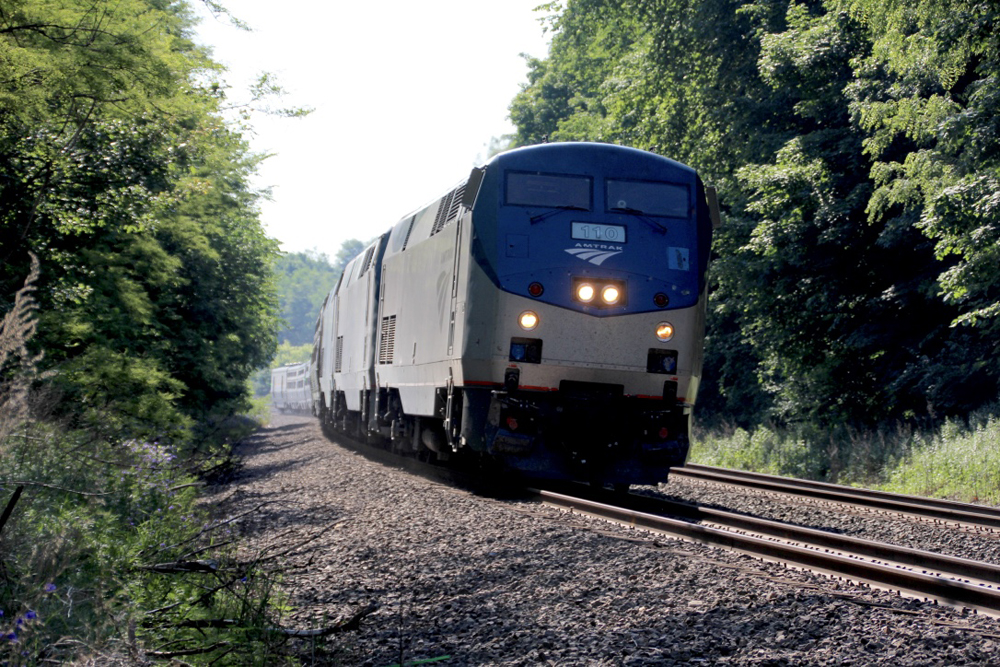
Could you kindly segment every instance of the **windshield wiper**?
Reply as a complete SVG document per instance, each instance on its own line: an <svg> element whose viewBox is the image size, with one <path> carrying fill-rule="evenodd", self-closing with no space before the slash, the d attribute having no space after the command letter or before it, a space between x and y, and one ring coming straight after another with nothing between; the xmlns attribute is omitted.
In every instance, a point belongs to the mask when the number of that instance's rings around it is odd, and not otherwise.
<svg viewBox="0 0 1000 667"><path fill-rule="evenodd" d="M556 207L544 213L536 215L530 218L530 223L534 224L560 212L569 211L588 211L589 209L580 206L572 205L565 205Z"/></svg>
<svg viewBox="0 0 1000 667"><path fill-rule="evenodd" d="M627 207L613 207L608 210L612 212L621 212L633 215L653 227L657 231L662 234L666 234L668 231L666 227L658 222L649 218L645 217L644 212L638 209Z"/></svg>

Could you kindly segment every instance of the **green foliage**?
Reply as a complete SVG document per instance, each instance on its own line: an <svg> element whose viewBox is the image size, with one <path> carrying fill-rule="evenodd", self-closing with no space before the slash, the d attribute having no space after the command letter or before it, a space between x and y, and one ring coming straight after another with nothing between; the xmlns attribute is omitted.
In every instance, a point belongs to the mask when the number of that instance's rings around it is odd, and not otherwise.
<svg viewBox="0 0 1000 667"><path fill-rule="evenodd" d="M278 337L283 343L297 346L312 345L315 327L321 305L332 288L343 269L339 259L349 244L361 244L353 240L344 243L337 257L338 268L331 265L328 256L315 250L298 253L286 253L281 255L275 263L276 280L284 326Z"/></svg>
<svg viewBox="0 0 1000 667"><path fill-rule="evenodd" d="M73 405L72 414L76 426L91 431L95 438L117 440L132 436L152 438L159 437L174 441L183 438L190 421L177 407L177 400L183 389L183 384L162 370L155 360L134 358L99 345L91 345L81 354L62 365L60 374L54 380L56 386L62 389L62 402Z"/></svg>
<svg viewBox="0 0 1000 667"><path fill-rule="evenodd" d="M356 239L350 239L342 243L336 254L332 263L327 255L315 249L301 253L284 253L276 260L275 267L277 289L280 301L284 327L279 333L279 340L292 346L312 345L316 322L323 302L336 283L347 264L369 245ZM306 361L306 357L295 361Z"/></svg>
<svg viewBox="0 0 1000 667"><path fill-rule="evenodd" d="M769 424L746 429L729 429L713 428L699 433L691 457L692 462L800 478L872 487L883 483L885 471L893 469L900 459L927 439L923 433L901 425L873 430L860 430L843 427L832 429L819 429L806 424L791 427Z"/></svg>
<svg viewBox="0 0 1000 667"><path fill-rule="evenodd" d="M275 579L257 564L236 560L226 529L196 503L198 479L220 478L232 469L232 443L254 425L234 415L249 407L249 375L270 361L277 343L278 311L273 265L278 244L264 235L250 178L261 160L223 116L224 85L215 77L219 69L192 40L192 14L187 3L154 0L25 2L0 0L0 313L0 503L6 505L17 487L24 490L9 521L0 528L0 611L0 663L69 662L83 658L142 661L140 652L164 647L195 651L191 660L225 664L265 663L277 658L272 628L282 607L271 591ZM210 573L165 573L154 565L198 558L218 564ZM253 99L277 90L264 78ZM216 627L200 627L205 618L226 620Z"/></svg>
<svg viewBox="0 0 1000 667"><path fill-rule="evenodd" d="M977 411L969 421L949 420L938 430L916 431L905 426L862 432L841 429L831 432L796 430L763 426L752 429L714 430L700 433L692 452L691 461L703 464L860 486L913 495L946 498L966 502L1000 504L1000 421L993 410Z"/></svg>
<svg viewBox="0 0 1000 667"><path fill-rule="evenodd" d="M269 367L261 369L253 375L252 382L255 396L261 397L270 393L271 369L284 365L309 361L312 355L313 347L311 342L303 345L293 346L287 341L283 341L279 345Z"/></svg>
<svg viewBox="0 0 1000 667"><path fill-rule="evenodd" d="M334 259L333 266L334 282L329 285L331 290L334 286L336 280L344 270L347 264L363 251L374 239L364 242L354 239L350 239L343 242L336 254Z"/></svg>
<svg viewBox="0 0 1000 667"><path fill-rule="evenodd" d="M0 582L0 660L14 664L64 663L88 655L139 655L139 651L194 649L201 652L190 658L200 663L247 664L282 661L280 639L272 634L284 605L274 591L275 577L258 563L238 560L232 546L232 525L221 517L210 517L198 502L197 477L173 448L150 441L130 440L115 444L93 439L87 432L67 433L34 422L2 442L4 467L0 480L0 497L5 505L13 488L10 479L29 480L11 519L0 534L3 578ZM171 565L197 561L207 571L184 573ZM226 619L219 627L199 628L198 621Z"/></svg>
<svg viewBox="0 0 1000 667"><path fill-rule="evenodd" d="M1000 187L1000 85L1000 11L993 4L960 0L923 1L905 11L889 2L844 2L844 6L870 28L873 44L872 54L858 66L858 81L851 87L852 109L860 126L869 133L865 148L877 163L873 173L878 186L871 210L872 217L883 215L888 207L904 208L920 216L919 226L935 243L938 257L946 261L941 282L948 300L958 306L960 323L978 327L995 340L1000 327L1000 280L998 210Z"/></svg>
<svg viewBox="0 0 1000 667"><path fill-rule="evenodd" d="M880 487L885 490L908 494L947 498L968 502L981 502L993 505L1000 504L1000 449L996 446L1000 439L1000 419L995 417L970 429L955 421L948 422L937 436L926 440L907 454L895 468L886 473L886 482Z"/></svg>
<svg viewBox="0 0 1000 667"><path fill-rule="evenodd" d="M277 352L271 364L271 368L275 368L284 365L309 361L313 351L311 343L297 346L293 346L284 341L278 348Z"/></svg>
<svg viewBox="0 0 1000 667"><path fill-rule="evenodd" d="M814 456L810 448L803 439L766 427L759 427L750 432L739 427L728 435L706 434L700 437L692 453L691 461L701 464L804 478L813 478L818 475L823 464L819 457Z"/></svg>
<svg viewBox="0 0 1000 667"><path fill-rule="evenodd" d="M949 415L961 415L996 397L1000 375L997 316L1000 312L1000 172L998 168L1000 41L996 9L990 4L964 0L925 0L914 7L886 0L707 0L640 0L626 3L574 0L551 22L556 32L548 58L530 61L529 82L510 106L519 141L594 140L622 143L655 151L690 164L721 192L724 224L715 237L704 386L699 402L702 422L749 426L767 420L813 427L870 428L900 420L929 424Z"/></svg>
<svg viewBox="0 0 1000 667"><path fill-rule="evenodd" d="M133 662L163 646L225 664L270 663L280 659L281 634L274 631L284 604L273 594L275 575L257 562L236 560L229 534L230 522L210 516L198 497L199 478L218 477L232 466L231 442L255 428L245 420L228 420L198 429L203 442L189 443L173 399L181 385L148 359L132 357L95 344L64 364L54 384L64 389L62 401L80 404L73 414L82 430L33 419L53 392L52 386L31 392L38 357L27 351L38 328L33 290L39 267L36 261L0 328L0 506L4 507L0 530L0 660L5 664L67 663L99 656L110 664L129 656ZM174 440L184 447L154 440L158 424ZM127 438L129 434L146 433L143 439Z"/></svg>
<svg viewBox="0 0 1000 667"><path fill-rule="evenodd" d="M54 3L0 2L0 220L0 294L12 295L27 272L29 253L35 253L43 266L36 293L42 313L33 349L45 352L41 368L55 377L63 398L58 410L78 425L95 423L93 414L101 414L100 436L156 433L174 438L191 419L202 421L246 408L247 377L269 361L276 343L277 309L271 264L278 250L275 242L265 237L258 220L257 197L248 182L260 159L250 153L244 139L222 122L216 67L191 39L192 18L186 4L133 0L111 4L67 0Z"/></svg>

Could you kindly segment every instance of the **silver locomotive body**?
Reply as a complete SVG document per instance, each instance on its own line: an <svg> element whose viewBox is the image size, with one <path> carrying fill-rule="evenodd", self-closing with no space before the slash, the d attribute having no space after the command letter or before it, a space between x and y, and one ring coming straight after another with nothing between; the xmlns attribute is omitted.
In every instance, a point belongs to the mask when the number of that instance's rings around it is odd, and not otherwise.
<svg viewBox="0 0 1000 667"><path fill-rule="evenodd" d="M548 144L501 154L443 197L403 219L351 263L326 302L317 327L315 400L322 419L336 427L405 451L483 458L531 477L586 480L619 485L665 481L669 467L685 463L689 423L701 373L705 307L705 276L713 217L703 186L693 169L642 151L601 144Z"/></svg>

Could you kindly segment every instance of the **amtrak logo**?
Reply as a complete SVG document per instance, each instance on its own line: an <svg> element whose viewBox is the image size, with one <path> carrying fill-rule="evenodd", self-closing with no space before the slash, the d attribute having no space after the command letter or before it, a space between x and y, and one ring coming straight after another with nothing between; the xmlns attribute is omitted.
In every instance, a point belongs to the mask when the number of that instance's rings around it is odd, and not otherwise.
<svg viewBox="0 0 1000 667"><path fill-rule="evenodd" d="M565 249L565 252L598 266L604 263L607 259L623 252L623 247L603 244L578 244L573 248Z"/></svg>

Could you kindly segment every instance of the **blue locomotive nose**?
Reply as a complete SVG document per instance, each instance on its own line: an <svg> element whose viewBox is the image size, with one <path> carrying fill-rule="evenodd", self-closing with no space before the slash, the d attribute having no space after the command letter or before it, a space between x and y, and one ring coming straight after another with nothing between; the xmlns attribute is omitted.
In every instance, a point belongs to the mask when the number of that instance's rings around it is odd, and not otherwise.
<svg viewBox="0 0 1000 667"><path fill-rule="evenodd" d="M711 233L708 213L701 204L701 185L694 170L667 159L632 149L592 144L565 144L560 151L539 151L538 147L518 150L504 156L503 167L487 173L483 189L495 196L481 198L476 202L474 255L500 289L599 317L693 306L702 291Z"/></svg>

